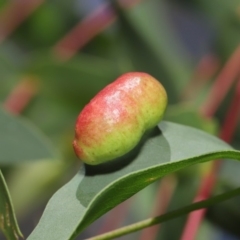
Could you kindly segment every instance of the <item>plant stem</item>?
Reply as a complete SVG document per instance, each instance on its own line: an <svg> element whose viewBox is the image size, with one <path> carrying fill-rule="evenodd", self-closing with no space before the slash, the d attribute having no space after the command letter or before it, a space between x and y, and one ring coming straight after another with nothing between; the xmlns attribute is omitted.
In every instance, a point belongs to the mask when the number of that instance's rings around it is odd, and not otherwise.
<svg viewBox="0 0 240 240"><path fill-rule="evenodd" d="M24 76L24 77L14 88L10 93L7 98L4 102L3 104L4 108L10 112L11 112L16 115L21 113L37 93L38 89L38 79L33 76Z"/></svg>
<svg viewBox="0 0 240 240"><path fill-rule="evenodd" d="M193 75L185 88L181 94L181 99L184 101L193 101L196 95L200 94L199 93L203 88L213 77L216 73L219 67L219 61L217 57L213 55L206 55L201 59L194 72Z"/></svg>
<svg viewBox="0 0 240 240"><path fill-rule="evenodd" d="M156 217L147 219L118 229L107 233L96 236L96 237L90 238L87 240L105 240L114 239L121 236L152 226L172 219L180 216L185 215L193 211L208 207L214 204L222 202L236 196L240 194L240 188L238 188L227 192L203 201L197 202L187 206L181 208Z"/></svg>
<svg viewBox="0 0 240 240"><path fill-rule="evenodd" d="M172 198L177 185L177 181L175 176L172 174L164 177L161 181L159 185L159 188L157 192L157 196L155 197L155 201L153 204L152 212L150 216L159 215L166 213L169 204ZM155 226L153 227L147 228L143 230L140 237L139 236L139 240L152 239L157 239L157 235L159 231L160 226Z"/></svg>
<svg viewBox="0 0 240 240"><path fill-rule="evenodd" d="M95 10L91 13L84 19L81 21L61 39L57 43L53 48L53 53L59 58L63 61L67 61L71 58L91 40L96 36L115 22L117 18L117 14L112 7L108 4L102 4ZM138 0L132 1L127 0L123 1L119 2L124 9L128 9L133 7L142 0Z"/></svg>
<svg viewBox="0 0 240 240"><path fill-rule="evenodd" d="M206 116L210 118L213 117L230 88L236 79L238 74L239 74L240 62L240 44L238 47L231 56L230 58L222 69L215 81L207 98L200 110L203 116Z"/></svg>
<svg viewBox="0 0 240 240"><path fill-rule="evenodd" d="M240 112L239 104L240 98L240 78L239 78L233 98L229 108L226 114L223 125L219 134L220 138L229 143L232 141L238 121ZM203 176L201 181L201 185L195 197L194 202L201 200L207 199L210 195L212 191L217 180L217 176L221 165L221 160L216 160L218 161L213 162L210 169L209 173L205 176ZM200 211L194 212L189 215L187 222L182 234L181 239L182 240L186 239L191 240L195 239L197 232L206 212L206 209L201 209Z"/></svg>
<svg viewBox="0 0 240 240"><path fill-rule="evenodd" d="M1 31L0 38L0 43L6 39L24 20L26 20L29 15L41 5L44 1L45 0L23 0L19 1L9 1L9 3L1 10L0 15L0 33Z"/></svg>

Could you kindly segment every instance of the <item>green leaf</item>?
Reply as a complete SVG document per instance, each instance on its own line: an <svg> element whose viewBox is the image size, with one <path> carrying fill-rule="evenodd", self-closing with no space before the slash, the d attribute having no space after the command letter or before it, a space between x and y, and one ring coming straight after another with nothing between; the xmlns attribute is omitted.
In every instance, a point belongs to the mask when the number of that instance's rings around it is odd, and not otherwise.
<svg viewBox="0 0 240 240"><path fill-rule="evenodd" d="M58 191L50 200L38 225L28 239L33 240L43 239L60 240L72 239L90 224L102 215L117 205L158 179L177 170L199 163L221 158L237 159L240 160L240 152L235 150L230 146L219 139L204 132L185 126L168 122L162 122L159 126L159 128L155 128L151 135L145 142L140 144L136 150L122 158L120 162L116 160L101 166L83 166L75 177L67 184Z"/></svg>
<svg viewBox="0 0 240 240"><path fill-rule="evenodd" d="M31 123L26 121L19 117L11 115L2 109L0 109L0 163L3 164L12 164L17 163L21 161L38 160L43 159L54 159L59 158L59 154L48 141L39 130L35 128Z"/></svg>
<svg viewBox="0 0 240 240"><path fill-rule="evenodd" d="M0 229L4 234L7 239L12 240L17 240L21 238L19 237L23 237L22 234L19 229L14 212L11 201L7 186L1 171L0 172Z"/></svg>

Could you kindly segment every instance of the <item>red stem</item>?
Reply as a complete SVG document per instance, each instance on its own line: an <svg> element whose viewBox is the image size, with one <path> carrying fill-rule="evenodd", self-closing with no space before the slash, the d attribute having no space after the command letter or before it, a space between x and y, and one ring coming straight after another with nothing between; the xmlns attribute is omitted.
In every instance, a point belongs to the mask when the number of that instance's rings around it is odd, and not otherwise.
<svg viewBox="0 0 240 240"><path fill-rule="evenodd" d="M240 109L240 77L239 77L235 92L235 94L230 105L229 109L222 127L222 132L221 130L220 135L221 139L222 139L227 142L231 142L232 138L234 134L234 130L236 129L239 115Z"/></svg>
<svg viewBox="0 0 240 240"><path fill-rule="evenodd" d="M100 234L110 231L119 227L120 227L126 217L133 199L134 198L130 198L113 209L108 213L105 220L100 228L98 235L99 234Z"/></svg>
<svg viewBox="0 0 240 240"><path fill-rule="evenodd" d="M201 201L207 199L210 195L215 184L217 178L217 174L220 167L221 162L217 160L213 163L209 173L206 177L202 179L201 184L199 188L195 198L194 198L193 202L196 202ZM200 225L203 219L206 212L206 209L200 209L189 214L183 233L181 237L181 240L194 240L197 233Z"/></svg>
<svg viewBox="0 0 240 240"><path fill-rule="evenodd" d="M102 4L101 6L94 11L83 20L79 23L56 44L53 49L53 53L64 62L72 57L83 47L92 39L109 26L117 19L117 15L110 5L106 4ZM125 8L129 8L141 1L139 0L130 1L128 0L120 1L120 5Z"/></svg>
<svg viewBox="0 0 240 240"><path fill-rule="evenodd" d="M38 88L38 83L35 79L31 77L27 77L21 81L20 82L12 91L4 102L3 105L4 108L10 112L17 114L21 113L23 110L28 104L33 97L37 92Z"/></svg>
<svg viewBox="0 0 240 240"><path fill-rule="evenodd" d="M222 70L213 85L210 92L209 96L206 101L203 105L201 109L201 112L203 115L212 118L222 101L226 95L237 76L239 72L240 66L240 45L234 52L231 57Z"/></svg>
<svg viewBox="0 0 240 240"><path fill-rule="evenodd" d="M75 55L79 49L80 49L94 37L106 28L112 23L113 23L116 18L115 14L110 5L104 4L93 12L93 13L89 15L82 21L78 24L62 39L56 44L53 50L55 54L63 60L67 60Z"/></svg>
<svg viewBox="0 0 240 240"><path fill-rule="evenodd" d="M38 7L45 1L43 0L14 0L16 1L12 1L9 3L1 10L0 15L0 43L6 39L26 18Z"/></svg>
<svg viewBox="0 0 240 240"><path fill-rule="evenodd" d="M153 205L151 216L153 216L160 215L165 213L173 194L177 183L175 178L174 175L170 175L163 178L160 183L159 186L157 193L158 193L156 197L155 196L155 201ZM157 234L160 228L160 225L157 225L150 227L143 230L142 232L139 240L141 240L152 239L150 240L156 239Z"/></svg>
<svg viewBox="0 0 240 240"><path fill-rule="evenodd" d="M193 75L192 79L191 79L181 95L181 99L184 100L189 100L193 99L204 86L214 75L217 71L219 67L219 62L217 58L215 56L211 55L207 55L202 58L199 63Z"/></svg>
<svg viewBox="0 0 240 240"><path fill-rule="evenodd" d="M236 128L240 113L240 78L239 78L237 87L233 98L227 113L220 133L220 137L227 142L231 142L234 135L234 131ZM208 175L203 178L202 183L193 202L195 202L209 198L216 182L221 163L219 160L214 162L210 171ZM194 240L197 233L199 227L205 215L206 209L200 209L202 210L195 211L190 214L189 215L183 234L181 238L183 240Z"/></svg>

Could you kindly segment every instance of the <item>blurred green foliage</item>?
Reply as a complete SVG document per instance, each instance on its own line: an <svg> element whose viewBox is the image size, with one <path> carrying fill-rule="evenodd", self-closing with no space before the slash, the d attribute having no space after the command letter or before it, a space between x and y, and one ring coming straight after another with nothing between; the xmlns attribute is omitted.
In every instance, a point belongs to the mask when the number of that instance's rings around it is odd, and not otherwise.
<svg viewBox="0 0 240 240"><path fill-rule="evenodd" d="M15 165L7 166L1 162L1 167L9 185L13 198L13 202L17 203L20 187L24 196L15 209L23 219L31 210L43 204L56 189L65 182L77 171L78 163L72 149L71 142L73 138L75 121L78 114L86 103L102 88L121 74L128 71L144 71L150 73L161 81L168 92L170 105L167 111L165 119L199 128L216 135L220 125L223 120L231 98L231 93L218 112L216 119L210 120L200 115L198 110L204 99L199 99L198 95L207 96L209 88L197 92L195 98L190 99L187 104L180 99L183 91L188 84L201 58L193 54L178 34L179 25L173 22L174 14L180 9L185 9L183 15L186 38L190 38L197 42L198 36L195 30L200 26L196 25L189 30L187 26L191 19L191 13L200 15L206 25L206 30L209 24L213 32L209 38L209 44L207 49L202 49L201 44L196 44L196 48L200 48L202 55L215 54L223 67L240 42L240 0L224 1L214 0L174 1L154 0L142 1L130 8L123 8L116 4L112 5L118 17L116 21L77 51L75 56L67 61L63 61L53 50L58 41L68 34L83 18L82 8L77 9L76 1L44 1L17 29L0 44L0 99L2 104L25 76L30 76L38 82L38 91L21 113L26 118L40 130L62 154L61 163L30 163L26 166L19 163ZM179 204L178 199L185 195L188 188L189 181L182 181L180 176L192 171L187 170L179 173L179 184L176 192L178 196L172 200L171 207ZM233 143L234 146L239 147L240 132L238 127ZM223 177L223 181L231 185L239 184L238 178L227 180ZM10 2L5 0L0 0L0 14ZM200 172L196 170L196 174L190 174L190 178L196 178ZM208 30L204 31L200 34L209 35ZM150 197L143 195L142 201ZM163 226L172 228L171 223ZM194 192L195 184L189 192ZM80 33L88 35L88 31ZM41 178L46 175L45 181ZM12 16L13 21L17 16ZM191 197L184 201L190 201ZM26 234L31 230L27 229ZM214 75L211 80L214 81Z"/></svg>

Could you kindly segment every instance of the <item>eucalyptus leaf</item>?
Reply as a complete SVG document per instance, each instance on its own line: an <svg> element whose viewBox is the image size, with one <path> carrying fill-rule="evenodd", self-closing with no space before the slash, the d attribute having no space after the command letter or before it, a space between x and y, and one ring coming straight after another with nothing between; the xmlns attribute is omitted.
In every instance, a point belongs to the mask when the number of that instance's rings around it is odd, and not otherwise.
<svg viewBox="0 0 240 240"><path fill-rule="evenodd" d="M1 170L0 173L0 229L8 240L17 240L24 236L22 236L22 234L19 229L14 212L12 205L11 200L6 183L3 176Z"/></svg>
<svg viewBox="0 0 240 240"><path fill-rule="evenodd" d="M67 184L54 194L47 206L39 223L28 239L31 240L38 240L42 239L51 240L62 240L73 239L85 228L102 215L156 180L166 175L189 166L219 158L240 159L240 152L235 150L229 145L217 138L202 131L189 127L168 122L162 122L136 149L121 159L97 166L91 166L83 165L77 175Z"/></svg>
<svg viewBox="0 0 240 240"><path fill-rule="evenodd" d="M36 160L47 159L55 159L60 157L59 153L56 150L44 135L35 127L29 122L19 117L10 114L0 108L0 162L2 164L12 164L24 161Z"/></svg>

